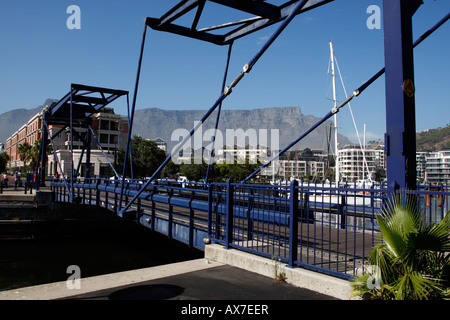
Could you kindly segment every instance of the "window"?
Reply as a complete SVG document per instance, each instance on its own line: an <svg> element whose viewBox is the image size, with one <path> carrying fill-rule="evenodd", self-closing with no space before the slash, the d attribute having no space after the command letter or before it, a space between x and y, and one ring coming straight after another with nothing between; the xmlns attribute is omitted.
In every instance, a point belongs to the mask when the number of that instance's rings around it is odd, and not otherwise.
<svg viewBox="0 0 450 320"><path fill-rule="evenodd" d="M108 135L106 134L100 134L100 143L103 144L107 144L108 142Z"/></svg>
<svg viewBox="0 0 450 320"><path fill-rule="evenodd" d="M109 130L109 127L110 125L108 120L100 120L100 129L103 130Z"/></svg>

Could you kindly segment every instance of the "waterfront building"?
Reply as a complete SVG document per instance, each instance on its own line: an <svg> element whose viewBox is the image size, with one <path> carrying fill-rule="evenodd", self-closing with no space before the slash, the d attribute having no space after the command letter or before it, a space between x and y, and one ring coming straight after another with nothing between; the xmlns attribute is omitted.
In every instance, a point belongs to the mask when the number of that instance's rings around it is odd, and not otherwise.
<svg viewBox="0 0 450 320"><path fill-rule="evenodd" d="M103 108L100 112L92 115L92 128L95 136L91 140L91 175L98 176L102 174L109 165L103 154L104 152L110 163L115 163L117 152L120 148L125 148L128 134L128 118L115 114L113 108ZM71 140L69 127L61 131L62 126L54 125L49 125L49 135L53 137L53 142L52 153L48 156L47 169L48 175L52 176L57 172L66 175L70 175L71 165ZM26 141L32 146L42 138L43 110L35 115L26 123L8 138L6 142L6 151L10 158L7 168L23 167L25 164L20 158L18 151L18 147ZM88 129L78 127L74 127L73 145L74 157L74 164L76 167L83 147L83 142ZM86 159L84 154L84 162L81 163L81 175L85 173ZM53 149L56 150L56 154L60 160L61 168L59 168L53 153Z"/></svg>
<svg viewBox="0 0 450 320"><path fill-rule="evenodd" d="M7 166L8 168L21 167L25 165L23 161L20 158L18 151L18 146L26 142L32 146L41 139L42 129L42 112L39 112L31 118L6 140L6 152L10 159Z"/></svg>
<svg viewBox="0 0 450 320"><path fill-rule="evenodd" d="M321 150L312 150L308 148L298 151L289 151L282 155L278 161L278 173L283 179L288 180L292 178L303 180L306 179L321 179L325 178L326 166L327 168L326 154Z"/></svg>
<svg viewBox="0 0 450 320"><path fill-rule="evenodd" d="M419 151L421 152L416 152L416 159L417 177L424 180L426 172L426 167L427 157L430 153L429 151Z"/></svg>
<svg viewBox="0 0 450 320"><path fill-rule="evenodd" d="M167 143L161 138L159 137L153 140L151 141L153 141L157 144L158 148L159 148L165 152L166 154L167 152Z"/></svg>
<svg viewBox="0 0 450 320"><path fill-rule="evenodd" d="M433 184L439 184L450 185L450 149L446 149L441 151L435 152L430 152L426 157L426 175L425 182Z"/></svg>
<svg viewBox="0 0 450 320"><path fill-rule="evenodd" d="M246 163L255 164L259 162L263 163L269 159L270 151L268 147L257 145L258 146L250 145L246 145L245 147L241 147L236 145L232 146L228 145L224 145L223 147L218 149L217 156L221 161L219 162L225 161L228 163L232 163L236 161L238 163Z"/></svg>
<svg viewBox="0 0 450 320"><path fill-rule="evenodd" d="M358 180L370 178L375 173L377 169L386 169L386 164L385 159L384 148L381 147L372 149L362 149L358 146L348 145L338 151L338 163L341 181L354 182Z"/></svg>

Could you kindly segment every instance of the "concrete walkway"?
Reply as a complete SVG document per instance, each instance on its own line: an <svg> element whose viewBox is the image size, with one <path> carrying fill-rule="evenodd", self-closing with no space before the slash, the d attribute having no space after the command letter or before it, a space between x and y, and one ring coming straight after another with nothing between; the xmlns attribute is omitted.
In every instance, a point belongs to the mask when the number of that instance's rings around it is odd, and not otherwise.
<svg viewBox="0 0 450 320"><path fill-rule="evenodd" d="M350 287L348 281L338 279L299 269L292 269L281 266L276 266L280 272L286 272L287 283L275 282L274 271L275 266L272 260L258 257L235 250L224 250L220 245L208 245L205 254L205 258L172 264L80 279L80 289L69 289L66 281L23 288L0 292L0 300L55 300L59 299L82 300L326 300L349 299L348 291ZM217 260L228 260L228 263L221 262Z"/></svg>

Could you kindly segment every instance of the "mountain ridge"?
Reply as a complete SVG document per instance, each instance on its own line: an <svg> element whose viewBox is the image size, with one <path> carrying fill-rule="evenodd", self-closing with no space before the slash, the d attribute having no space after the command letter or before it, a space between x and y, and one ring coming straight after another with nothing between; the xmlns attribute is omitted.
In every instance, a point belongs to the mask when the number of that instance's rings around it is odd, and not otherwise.
<svg viewBox="0 0 450 320"><path fill-rule="evenodd" d="M279 148L282 149L320 120L317 116L302 114L300 106L281 107L229 110L221 110L219 129L223 136L223 143L227 144L226 136L227 130L242 130L241 132L251 133L252 128L258 135L258 144L264 145L259 129L267 129L267 143L269 147L274 145L271 140L271 130L279 130ZM181 141L182 137L181 133L186 133L190 131L198 120L202 118L206 110L168 110L155 107L136 109L133 126L133 135L139 135L146 139L163 138L167 144L167 149L169 153L175 145ZM0 141L5 143L7 139L33 116L43 108L44 105L31 109L16 109L0 114ZM306 148L327 150L327 138L332 122L326 121L303 140L293 147L293 150ZM214 111L202 126L202 145L205 146L211 143L210 135L205 134L206 130L214 128L218 111ZM351 143L345 136L339 135L340 146ZM54 100L49 99L45 102Z"/></svg>

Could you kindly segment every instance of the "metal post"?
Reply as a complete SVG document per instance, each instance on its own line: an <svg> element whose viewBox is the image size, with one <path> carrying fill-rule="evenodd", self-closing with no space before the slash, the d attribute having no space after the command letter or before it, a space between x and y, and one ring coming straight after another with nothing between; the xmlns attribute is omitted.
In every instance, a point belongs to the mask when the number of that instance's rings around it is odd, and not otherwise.
<svg viewBox="0 0 450 320"><path fill-rule="evenodd" d="M41 144L39 153L40 165L40 170L38 171L40 175L40 186L45 186L45 182L46 162L47 158L46 151L48 143L48 138L49 132L48 128L44 125L44 122L46 118L45 112L43 113L42 126L42 131Z"/></svg>
<svg viewBox="0 0 450 320"><path fill-rule="evenodd" d="M91 149L92 141L91 130L90 130L92 123L92 119L90 118L87 119L87 123L86 144L86 164L85 175L85 179L90 179L91 175L90 169L91 163Z"/></svg>
<svg viewBox="0 0 450 320"><path fill-rule="evenodd" d="M298 186L298 181L294 179L291 184L290 189L290 211L289 244L289 267L293 267L295 262L298 258L297 250L298 244L298 209L299 201L298 197L299 193Z"/></svg>
<svg viewBox="0 0 450 320"><path fill-rule="evenodd" d="M135 85L134 95L132 105L131 116L129 113L128 120L129 124L128 127L128 131L127 146L125 152L125 156L123 170L121 190L120 197L120 203L122 203L122 199L123 195L125 179L127 161L129 153L131 150L131 137L134 118L134 114L135 110L140 77L141 70L144 51L145 44L146 38L147 26L144 22L144 27L141 45L140 55L138 63L138 67ZM119 216L123 215L120 209L119 212L118 210ZM127 104L128 102L128 95L127 97ZM133 198L134 201L137 197Z"/></svg>
<svg viewBox="0 0 450 320"><path fill-rule="evenodd" d="M70 194L71 202L73 201L74 195L74 189L73 191L74 183L74 171L73 150L73 88L71 85L70 100L70 147L71 161L70 188Z"/></svg>
<svg viewBox="0 0 450 320"><path fill-rule="evenodd" d="M218 108L215 126L214 133L212 140L212 147L210 153L209 161L206 174L205 183L206 184L208 183L209 173L212 159L214 150L215 148L215 141L218 128L221 111L222 106L221 102ZM226 66L224 75L223 80L221 92L225 91L227 77L230 61L233 43L232 41L229 46L228 51Z"/></svg>
<svg viewBox="0 0 450 320"><path fill-rule="evenodd" d="M213 195L212 188L213 184L208 184L208 235L210 235L211 237L212 231L212 209Z"/></svg>
<svg viewBox="0 0 450 320"><path fill-rule="evenodd" d="M229 245L233 242L233 207L234 203L233 199L234 193L234 187L232 183L234 181L230 178L227 182L227 186L226 193L227 191L226 202L226 222L225 249L229 249Z"/></svg>
<svg viewBox="0 0 450 320"><path fill-rule="evenodd" d="M396 184L401 188L416 190L416 158L415 99L412 24L412 15L423 2L419 0L383 0L384 34L385 49L386 115L386 134L385 141L387 161L387 176L388 186L392 192Z"/></svg>

